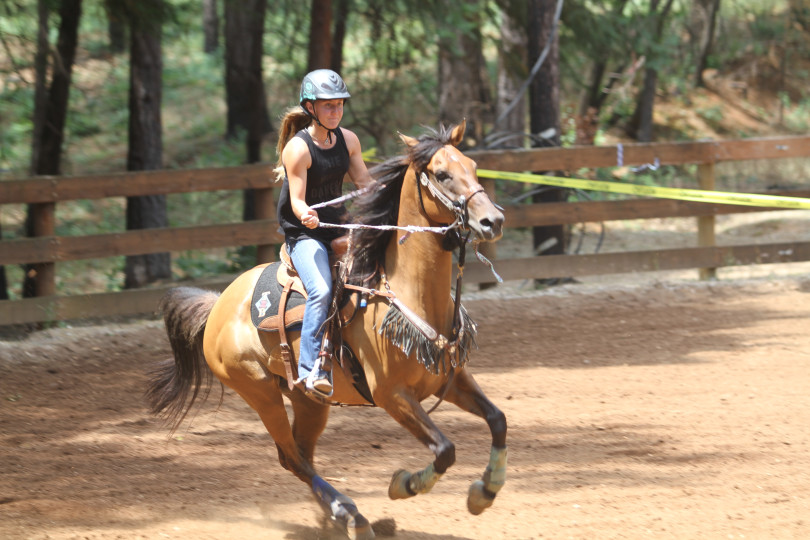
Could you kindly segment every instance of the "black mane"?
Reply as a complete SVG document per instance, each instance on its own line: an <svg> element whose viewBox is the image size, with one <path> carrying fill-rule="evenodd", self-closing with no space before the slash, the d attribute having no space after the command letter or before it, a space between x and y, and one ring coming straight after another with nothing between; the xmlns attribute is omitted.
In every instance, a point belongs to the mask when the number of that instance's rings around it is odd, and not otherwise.
<svg viewBox="0 0 810 540"><path fill-rule="evenodd" d="M391 158L371 169L370 173L382 187L359 199L353 212L355 223L367 225L396 225L398 216L400 196L406 171L412 163L418 175L424 171L435 153L449 142L451 130L441 126L438 131L431 129L417 139L419 144L407 148L407 154ZM351 252L353 259L351 272L347 279L348 283L359 285L370 286L368 282L373 278L384 261L386 247L394 230L360 229L352 231Z"/></svg>

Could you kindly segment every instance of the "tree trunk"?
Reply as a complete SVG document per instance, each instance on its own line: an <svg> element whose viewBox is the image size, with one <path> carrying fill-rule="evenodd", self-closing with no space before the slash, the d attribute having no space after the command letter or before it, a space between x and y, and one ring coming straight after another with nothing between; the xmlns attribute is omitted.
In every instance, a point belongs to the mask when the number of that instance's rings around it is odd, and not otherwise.
<svg viewBox="0 0 810 540"><path fill-rule="evenodd" d="M501 44L498 53L496 116L499 120L488 138L488 148L519 148L524 146L524 136L526 128L526 100L524 95L518 96L518 92L529 71L527 67L527 41L526 26L524 20L527 8L525 0L500 0L502 19L500 27ZM516 98L518 101L512 105Z"/></svg>
<svg viewBox="0 0 810 540"><path fill-rule="evenodd" d="M253 58L256 52L256 36L262 36L264 15L266 8L266 0L225 0L225 82L227 113L226 138L235 139L241 131L247 133L250 129L251 122L258 113L261 120L264 134L269 133L272 129L264 99L261 113L254 110L250 91L257 78L263 84L260 73L255 71L256 64L261 66L261 60ZM261 13L262 25L258 24L256 13Z"/></svg>
<svg viewBox="0 0 810 540"><path fill-rule="evenodd" d="M43 130L48 99L47 86L48 55L50 46L48 38L48 21L50 13L47 0L37 0L38 18L37 47L34 63L35 77L34 111L32 120L33 128L31 162L30 171L33 176L37 174Z"/></svg>
<svg viewBox="0 0 810 540"><path fill-rule="evenodd" d="M642 87L637 100L636 108L628 126L627 133L635 138L640 142L651 142L654 136L653 129L654 106L658 74L657 68L647 67L644 72ZM660 0L652 0L650 4L649 18L651 26L652 36L661 36L666 18L672 6L674 0L669 0L659 12ZM648 66L655 63L649 60L654 54L654 47L651 43L647 48Z"/></svg>
<svg viewBox="0 0 810 540"><path fill-rule="evenodd" d="M210 54L216 52L219 46L219 17L217 7L217 0L203 0L203 21L204 43L204 52Z"/></svg>
<svg viewBox="0 0 810 540"><path fill-rule="evenodd" d="M44 107L44 112L38 113L43 115L44 120L40 129L35 135L39 140L32 143L35 154L32 166L34 175L59 175L61 171L61 155L64 137L64 129L68 106L72 72L78 40L78 28L81 15L82 0L63 0L59 8L60 22L53 72ZM53 262L24 266L25 274L22 293L24 297L52 294L55 269ZM54 203L37 203L28 206L26 221L26 236L34 236L42 230L41 223L52 224L54 209Z"/></svg>
<svg viewBox="0 0 810 540"><path fill-rule="evenodd" d="M560 120L559 89L559 55L558 32L555 32L548 55L537 76L531 84L529 101L530 111L530 129L533 134L538 134L553 128L554 134L544 140L533 142L534 147L559 146L561 125ZM554 28L554 14L557 0L529 0L529 38L528 65L532 66L541 55ZM542 255L565 254L567 246L565 228L561 225L533 227L533 247ZM558 202L567 200L568 190L561 188L546 188L533 195L532 200L537 203Z"/></svg>
<svg viewBox="0 0 810 540"><path fill-rule="evenodd" d="M267 130L264 121L268 116L265 97L265 90L263 82L263 71L262 67L264 22L266 9L266 2L262 1L257 4L254 14L254 23L251 27L250 44L248 58L249 65L246 92L250 114L246 142L247 163L257 163L261 161L261 145L264 134ZM247 189L243 191L243 221L256 220L255 197L254 190Z"/></svg>
<svg viewBox="0 0 810 540"><path fill-rule="evenodd" d="M717 16L720 6L720 0L696 0L698 14L702 19L702 24L700 30L695 76L695 86L700 87L704 87L703 73L707 65L707 60L713 44Z"/></svg>
<svg viewBox="0 0 810 540"><path fill-rule="evenodd" d="M33 129L30 171L32 176L36 176L40 157L40 147L42 143L42 134L45 122L45 117L48 100L47 84L48 54L49 49L48 30L49 9L46 0L38 0L37 4L38 20L37 45L34 63L35 79L34 109L32 121ZM23 296L35 296L35 280L31 277L37 273L33 265L27 263L24 267ZM25 227L27 236L32 236L34 215L40 207L28 204ZM0 266L0 298L8 300L8 293L5 266Z"/></svg>
<svg viewBox="0 0 810 540"><path fill-rule="evenodd" d="M6 274L4 266L0 266L0 300L9 300L8 286ZM2 229L0 226L0 238L2 238Z"/></svg>
<svg viewBox="0 0 810 540"><path fill-rule="evenodd" d="M115 54L123 53L126 49L126 24L124 14L122 7L117 0L104 0L104 8L106 13L108 25L108 37L110 45L110 51Z"/></svg>
<svg viewBox="0 0 810 540"><path fill-rule="evenodd" d="M343 55L343 50L346 34L347 23L352 4L351 0L336 0L334 6L334 30L332 38L331 51L331 69L338 73L342 73Z"/></svg>
<svg viewBox="0 0 810 540"><path fill-rule="evenodd" d="M331 67L331 54L332 40L331 36L332 14L332 0L312 0L310 15L309 47L308 52L308 71L318 69Z"/></svg>
<svg viewBox="0 0 810 540"><path fill-rule="evenodd" d="M628 133L640 142L651 142L653 139L653 122L654 106L657 83L657 70L647 67L644 71L644 76L642 89L639 94L635 111L632 119L630 125L633 130Z"/></svg>
<svg viewBox="0 0 810 540"><path fill-rule="evenodd" d="M264 120L267 116L267 112L265 90L263 82L263 42L266 1L263 0L257 3L253 16L253 23L248 37L249 47L247 62L246 93L249 116L247 135L247 163L255 163L261 161L261 143L266 130Z"/></svg>
<svg viewBox="0 0 810 540"><path fill-rule="evenodd" d="M530 128L532 133L536 134L552 129L555 133L544 142L539 142L533 145L537 147L552 146L559 146L560 142L559 74L559 55L558 34L556 33L550 44L548 56L530 86L529 96L530 114ZM556 0L529 0L529 20L528 65L532 66L542 54L553 28L553 17L556 4Z"/></svg>
<svg viewBox="0 0 810 540"><path fill-rule="evenodd" d="M577 118L577 130L576 145L593 145L598 126L598 118L605 100L609 94L609 90L617 80L617 75L611 75L605 84L604 79L608 69L609 53L597 54L593 60L587 86L581 102ZM618 16L623 12L628 0L620 0L613 5L613 16ZM620 72L624 70L619 68L615 72Z"/></svg>
<svg viewBox="0 0 810 540"><path fill-rule="evenodd" d="M460 123L465 118L467 122L465 139L474 145L483 140L483 130L487 109L492 105L487 87L480 29L481 11L476 9L467 9L470 25L465 25L467 29L459 29L450 37L439 39L438 79L439 87L439 119L441 123L448 126ZM444 0L445 10L458 9L457 2ZM464 0L468 5L477 6L481 3L477 0Z"/></svg>
<svg viewBox="0 0 810 540"><path fill-rule="evenodd" d="M45 121L41 134L42 139L39 146L39 157L35 171L37 175L57 175L61 173L61 154L64 137L64 129L69 99L69 93L76 50L78 42L78 27L81 14L82 0L63 0L60 9L60 24L58 42L56 50L56 58L47 100L45 115Z"/></svg>
<svg viewBox="0 0 810 540"><path fill-rule="evenodd" d="M129 106L129 147L127 159L127 170L133 171L158 169L162 167L162 127L161 116L162 82L161 20L150 14L133 14L130 19L130 83ZM171 278L170 253L151 254L127 256L125 266L125 288L137 288L158 280ZM168 221L165 195L127 197L126 225L128 230L168 227ZM155 8L161 9L163 0L151 0Z"/></svg>

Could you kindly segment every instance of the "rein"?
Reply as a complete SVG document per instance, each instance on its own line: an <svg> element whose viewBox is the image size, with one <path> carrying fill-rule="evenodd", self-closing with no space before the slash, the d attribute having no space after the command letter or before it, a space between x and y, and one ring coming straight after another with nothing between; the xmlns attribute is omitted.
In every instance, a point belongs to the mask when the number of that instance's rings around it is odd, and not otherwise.
<svg viewBox="0 0 810 540"><path fill-rule="evenodd" d="M416 181L420 204L423 213L427 214L423 198L422 186L427 187L431 194L456 216L455 221L448 225L437 227L382 225L344 224L319 223L319 226L328 228L396 230L406 231L399 241L402 245L413 232L432 232L438 234L446 234L459 228L468 231L463 237L459 233L458 242L459 253L457 263L458 270L454 303L453 327L449 338L440 334L426 321L400 301L390 288L383 269L379 271L385 291L351 284L343 284L344 288L356 291L369 296L380 296L386 298L389 304L397 308L408 321L428 340L439 348L456 357L455 365L459 362L460 349L458 345L462 337L463 319L461 315L461 296L463 273L466 256L466 245L471 234L469 227L469 203L476 195L487 192L480 184L456 200L452 200L440 190L423 170ZM337 204L365 193L377 187L376 182L373 186L369 186L333 200L318 204L312 208ZM477 250L479 245L475 242L475 252L477 257L488 266L499 283L503 279L496 273L491 262Z"/></svg>
<svg viewBox="0 0 810 540"><path fill-rule="evenodd" d="M402 245L413 231L427 231L445 234L455 229L464 229L468 233L462 238L459 233L459 252L457 265L458 269L454 302L453 324L449 338L442 335L426 321L397 299L386 278L384 270L380 270L381 281L386 290L385 292L360 286L345 284L345 288L361 292L370 296L383 296L405 316L429 341L455 358L454 366L459 364L461 354L459 345L462 337L461 296L463 273L466 256L466 245L471 234L469 227L469 203L475 195L486 192L480 184L454 201L449 198L437 188L425 172L421 172L417 183L420 205L424 214L427 214L423 199L422 186L426 186L434 197L457 216L452 224L441 227L413 227L373 226L377 228L394 228L407 231L399 241ZM347 228L368 227L355 225ZM476 246L476 253L480 258L484 256L479 254Z"/></svg>
<svg viewBox="0 0 810 540"><path fill-rule="evenodd" d="M467 231L464 235L459 231L456 240L459 251L457 261L458 269L453 311L453 322L449 338L442 335L425 320L399 300L391 289L383 268L379 269L381 288L379 289L344 283L343 288L355 291L369 297L378 296L385 298L389 306L396 308L397 312L413 326L430 344L439 357L432 360L431 365L437 374L439 358L444 362L445 353L451 358L448 378L437 401L426 413L431 414L445 398L455 373L455 368L466 362L467 350L471 339L474 347L475 324L463 310L461 299L463 275L466 257L466 245L472 233L469 226L469 203L476 195L487 192L480 184L455 200L448 198L424 170L419 175L416 182L419 201L423 214L427 215L423 197L423 187L427 188L438 201L455 215L455 219L452 224L436 227L320 223L320 227L352 229L402 230L406 232L398 241L402 245L413 232L431 232L445 235L458 229ZM398 334L397 338L389 334L389 338L404 351L409 354L414 344L412 338L404 336L405 330L399 328L391 331ZM318 204L317 208L337 204L370 191L372 186L367 187L334 200ZM488 266L498 281L503 281L495 271L491 262L478 252L478 242L473 245L477 257ZM421 348L417 346L417 356L426 369L430 368ZM472 327L470 336L465 336L465 318ZM378 333L384 332L387 323L384 319Z"/></svg>

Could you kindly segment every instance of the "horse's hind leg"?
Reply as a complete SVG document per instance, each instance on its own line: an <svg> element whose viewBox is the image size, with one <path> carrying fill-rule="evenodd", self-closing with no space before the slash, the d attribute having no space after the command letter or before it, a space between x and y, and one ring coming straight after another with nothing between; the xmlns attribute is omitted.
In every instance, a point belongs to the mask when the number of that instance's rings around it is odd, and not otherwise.
<svg viewBox="0 0 810 540"><path fill-rule="evenodd" d="M228 382L258 414L264 425L277 447L279 460L282 466L301 480L309 484L315 473L311 460L306 460L295 440L287 415L281 390L278 385L277 380L273 377L268 377L260 381L253 380L245 381L232 380Z"/></svg>
<svg viewBox="0 0 810 540"><path fill-rule="evenodd" d="M311 480L311 488L318 501L330 518L342 525L351 539L369 539L374 538L374 533L367 519L360 514L353 500L339 492L319 476L315 475ZM329 406L317 403L300 392L292 393L291 400L294 414L293 435L301 457L313 467L314 450L318 439L326 426L329 414Z"/></svg>
<svg viewBox="0 0 810 540"><path fill-rule="evenodd" d="M490 429L492 437L492 445L489 463L481 479L474 482L469 489L467 505L470 512L477 515L482 512L492 504L498 492L505 483L506 471L506 439L507 425L505 416L484 394L470 373L465 368L457 371L448 388L444 400L453 403L463 410L470 412L485 419Z"/></svg>
<svg viewBox="0 0 810 540"><path fill-rule="evenodd" d="M254 391L244 391L245 385L237 390L249 405L257 412L277 447L281 464L297 477L309 485L319 503L329 515L331 519L343 528L349 538L365 540L374 538L374 534L368 520L360 514L354 502L348 497L339 492L315 472L312 460L316 440L324 428L328 414L328 408L313 402L296 391L292 398L295 417L295 427L291 428L277 379L269 378L266 384L261 385ZM307 425L310 418L314 424ZM304 401L310 401L311 406Z"/></svg>
<svg viewBox="0 0 810 540"><path fill-rule="evenodd" d="M293 392L290 398L293 409L294 417L292 429L294 438L302 457L311 465L313 464L315 446L327 423L330 407L316 402L300 392Z"/></svg>

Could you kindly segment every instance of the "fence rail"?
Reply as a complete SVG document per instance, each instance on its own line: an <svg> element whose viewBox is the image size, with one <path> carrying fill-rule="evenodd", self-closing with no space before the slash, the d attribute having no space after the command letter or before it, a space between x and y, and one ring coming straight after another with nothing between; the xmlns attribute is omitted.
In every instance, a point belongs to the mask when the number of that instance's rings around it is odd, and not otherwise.
<svg viewBox="0 0 810 540"><path fill-rule="evenodd" d="M258 262L273 260L273 246L283 240L277 231L271 165L263 164L238 167L171 171L156 171L73 177L44 177L0 182L0 204L34 204L36 237L0 241L0 265L34 264L42 271L38 273L38 298L0 301L0 325L134 314L152 312L163 289L135 290L68 297L56 295L54 264L65 261L160 252L258 245ZM699 247L585 255L561 255L499 260L496 270L507 280L698 268L706 276L722 266L810 261L810 244L804 242L739 246L714 246L714 216L724 214L766 211L775 209L657 199L631 199L613 201L508 205L505 209L506 227L525 227L606 221L674 217L697 217ZM582 169L650 164L671 165L697 164L700 188L714 190L714 163L725 161L760 160L810 157L810 136L722 141L630 144L619 146L469 152L481 168L508 171L578 171ZM257 221L134 231L95 235L62 237L55 235L54 207L58 203L70 200L243 189L255 189ZM487 283L494 280L489 270L481 263L469 262L465 269L465 283ZM810 196L810 190L770 192L777 195ZM218 289L229 281L210 280L205 284ZM494 180L483 181L489 194L494 194Z"/></svg>

